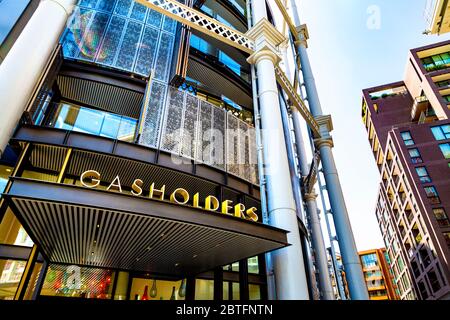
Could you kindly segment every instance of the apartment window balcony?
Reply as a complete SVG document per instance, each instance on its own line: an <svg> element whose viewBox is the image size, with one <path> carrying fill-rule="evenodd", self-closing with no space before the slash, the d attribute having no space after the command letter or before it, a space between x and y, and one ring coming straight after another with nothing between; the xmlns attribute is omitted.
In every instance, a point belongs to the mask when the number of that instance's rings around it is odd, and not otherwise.
<svg viewBox="0 0 450 320"><path fill-rule="evenodd" d="M406 234L406 229L404 228L403 227L400 231L401 236L402 240L405 236Z"/></svg>
<svg viewBox="0 0 450 320"><path fill-rule="evenodd" d="M407 210L406 209L405 214L409 223L410 224L411 224L414 218L414 214L412 210Z"/></svg>
<svg viewBox="0 0 450 320"><path fill-rule="evenodd" d="M438 119L434 110L431 106L430 104L427 109L425 111L421 112L420 117L418 121L418 124L420 124L432 122L437 121ZM449 102L450 102L450 101L446 101Z"/></svg>
<svg viewBox="0 0 450 320"><path fill-rule="evenodd" d="M399 175L394 175L393 178L394 185L395 187L398 186L400 178Z"/></svg>
<svg viewBox="0 0 450 320"><path fill-rule="evenodd" d="M44 126L72 131L76 131L128 142L134 142L137 124L137 120L132 118L111 113L90 108L62 102L63 103L53 103L49 105L49 113L46 120L44 120Z"/></svg>
<svg viewBox="0 0 450 320"><path fill-rule="evenodd" d="M424 67L427 72L430 72L445 69L449 67L450 67L450 52L446 52L444 53L438 54L428 57L421 59Z"/></svg>
<svg viewBox="0 0 450 320"><path fill-rule="evenodd" d="M396 221L398 221L399 217L399 211L396 207L395 209L394 207L393 212L395 220Z"/></svg>
<svg viewBox="0 0 450 320"><path fill-rule="evenodd" d="M403 205L405 202L407 198L407 196L405 192L400 192L399 195L400 203Z"/></svg>
<svg viewBox="0 0 450 320"><path fill-rule="evenodd" d="M427 97L425 96L419 96L414 99L414 101L411 112L411 120L413 121L417 121L420 117L421 113L428 109L429 103L429 101Z"/></svg>
<svg viewBox="0 0 450 320"><path fill-rule="evenodd" d="M413 228L412 226L412 231L413 237L417 245L420 244L423 238L421 234L417 224L414 224Z"/></svg>
<svg viewBox="0 0 450 320"><path fill-rule="evenodd" d="M426 248L424 247L422 247L419 251L419 255L422 262L423 267L426 268L431 264L431 260Z"/></svg>

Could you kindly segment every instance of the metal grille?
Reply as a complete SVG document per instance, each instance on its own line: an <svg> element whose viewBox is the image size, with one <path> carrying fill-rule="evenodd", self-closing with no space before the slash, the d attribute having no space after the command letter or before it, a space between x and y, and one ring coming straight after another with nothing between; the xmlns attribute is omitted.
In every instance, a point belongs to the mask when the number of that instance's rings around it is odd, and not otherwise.
<svg viewBox="0 0 450 320"><path fill-rule="evenodd" d="M57 83L63 98L67 98L81 103L96 107L105 111L127 116L135 119L139 118L141 108L143 100L143 93L137 92L119 87L98 82L92 81L61 75L57 76Z"/></svg>
<svg viewBox="0 0 450 320"><path fill-rule="evenodd" d="M188 159L194 159L198 162L224 170L253 183L258 184L256 168L257 164L256 154L256 145L254 128L221 108L177 88L164 85L156 81L153 81L140 143L146 145L158 148ZM167 87L168 92L164 103L164 95Z"/></svg>

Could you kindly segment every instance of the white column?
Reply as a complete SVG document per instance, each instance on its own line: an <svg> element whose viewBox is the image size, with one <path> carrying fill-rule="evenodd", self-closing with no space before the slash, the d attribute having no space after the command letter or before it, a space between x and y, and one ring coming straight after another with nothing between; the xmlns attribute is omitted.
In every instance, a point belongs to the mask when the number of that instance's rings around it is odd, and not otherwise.
<svg viewBox="0 0 450 320"><path fill-rule="evenodd" d="M48 60L56 46L67 20L70 15L76 0L42 0L40 4L17 40L0 66L0 155L2 154L37 84Z"/></svg>
<svg viewBox="0 0 450 320"><path fill-rule="evenodd" d="M267 177L268 212L273 226L289 231L287 238L291 246L278 250L272 253L277 294L277 298L281 300L309 300L308 288L303 258L302 254L303 250L300 238L296 210L290 178L286 147L283 131L274 67L280 60L276 47L284 40L284 36L265 18L265 0L254 0L252 15L256 24L249 30L248 35L256 40L256 52L248 58L249 63L255 64L257 69L262 133L263 154Z"/></svg>

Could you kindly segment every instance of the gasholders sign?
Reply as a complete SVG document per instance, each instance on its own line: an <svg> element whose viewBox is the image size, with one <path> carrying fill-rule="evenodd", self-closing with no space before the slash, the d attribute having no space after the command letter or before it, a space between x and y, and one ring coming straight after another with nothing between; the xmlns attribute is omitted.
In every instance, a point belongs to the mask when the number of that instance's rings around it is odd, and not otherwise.
<svg viewBox="0 0 450 320"><path fill-rule="evenodd" d="M186 189L182 188L177 188L170 194L168 201L172 203L180 205L190 205L190 206L212 212L218 212L247 220L256 222L258 221L257 208L253 207L247 209L242 203L240 203L233 205L233 201L229 200L225 200L221 202L214 196L210 195L206 196L203 200L204 206L200 205L200 194L196 193L192 197ZM145 197L162 201L167 201L165 198L165 185L157 189L154 182L150 185L148 194L144 195L143 187L144 183L141 179L135 179L132 184L130 193L134 196L141 197ZM101 177L100 173L94 170L86 170L80 177L80 181L82 185L88 188L96 188L100 185ZM121 193L123 193L120 177L117 175L109 185L105 191L116 190Z"/></svg>

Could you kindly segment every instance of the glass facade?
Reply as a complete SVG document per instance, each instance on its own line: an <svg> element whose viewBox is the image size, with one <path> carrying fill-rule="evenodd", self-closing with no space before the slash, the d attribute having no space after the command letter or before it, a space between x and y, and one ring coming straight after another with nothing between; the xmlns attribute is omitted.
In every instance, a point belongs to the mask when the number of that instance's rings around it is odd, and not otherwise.
<svg viewBox="0 0 450 320"><path fill-rule="evenodd" d="M173 281L155 279L133 278L130 294L130 300L185 300L186 290L186 280Z"/></svg>
<svg viewBox="0 0 450 320"><path fill-rule="evenodd" d="M134 142L137 124L137 120L132 118L90 108L83 107L63 102L58 104L53 104L52 107L51 115L47 121L46 126L61 129L86 133L129 142Z"/></svg>
<svg viewBox="0 0 450 320"><path fill-rule="evenodd" d="M29 247L33 247L33 242L24 229L21 224L15 216L10 208L8 208L5 213L1 222L0 227L0 244L5 244L21 246Z"/></svg>
<svg viewBox="0 0 450 320"><path fill-rule="evenodd" d="M0 259L0 300L13 300L15 294L26 265L26 261L10 260L6 260Z"/></svg>
<svg viewBox="0 0 450 320"><path fill-rule="evenodd" d="M169 65L172 55L176 25L175 21L131 0L81 0L71 18L67 29L62 38L64 57L72 59L95 63L100 65L134 73L148 77L152 69L155 69L154 79L167 82Z"/></svg>
<svg viewBox="0 0 450 320"><path fill-rule="evenodd" d="M101 299L110 299L112 292L112 284L114 280L114 272L110 270L75 266L76 265L66 265L50 264L48 268L42 289L40 293L43 296L71 297Z"/></svg>

